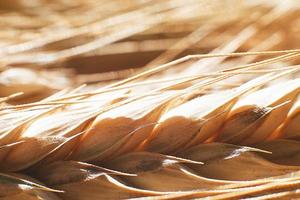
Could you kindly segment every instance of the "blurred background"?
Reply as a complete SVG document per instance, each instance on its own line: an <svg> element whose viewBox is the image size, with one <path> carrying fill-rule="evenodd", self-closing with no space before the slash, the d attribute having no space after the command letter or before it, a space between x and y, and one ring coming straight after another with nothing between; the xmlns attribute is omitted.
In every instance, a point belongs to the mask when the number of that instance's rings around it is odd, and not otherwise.
<svg viewBox="0 0 300 200"><path fill-rule="evenodd" d="M155 66L177 59L186 55L210 53L230 53L234 52L296 49L300 47L300 0L294 0L252 0L246 1L236 0L110 0L0 0L0 98L14 97L10 102L14 104L36 101L46 97L60 90L85 84L89 84L86 90L90 90L127 77ZM254 62L263 58L257 57L220 60L216 64L223 65L234 62ZM212 62L206 65L211 67Z"/></svg>

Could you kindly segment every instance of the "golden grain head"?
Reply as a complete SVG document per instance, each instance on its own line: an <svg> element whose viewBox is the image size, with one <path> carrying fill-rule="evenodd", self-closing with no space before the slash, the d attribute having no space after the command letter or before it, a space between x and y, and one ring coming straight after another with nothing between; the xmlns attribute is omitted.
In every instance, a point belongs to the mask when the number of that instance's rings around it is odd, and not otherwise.
<svg viewBox="0 0 300 200"><path fill-rule="evenodd" d="M153 200L192 199L298 199L300 182L299 142L300 130L300 78L300 37L299 1L246 1L234 0L218 1L190 0L140 1L116 0L112 1L98 0L51 1L45 0L26 1L13 0L0 3L0 200L52 200L149 199Z"/></svg>

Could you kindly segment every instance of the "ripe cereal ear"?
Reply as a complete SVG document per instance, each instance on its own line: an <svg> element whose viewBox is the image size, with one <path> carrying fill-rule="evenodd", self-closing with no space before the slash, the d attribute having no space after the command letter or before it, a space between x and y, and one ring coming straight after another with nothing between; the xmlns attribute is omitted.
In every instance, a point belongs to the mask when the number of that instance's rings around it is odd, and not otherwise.
<svg viewBox="0 0 300 200"><path fill-rule="evenodd" d="M48 200L149 199L153 200L192 199L299 199L300 175L298 156L299 152L299 78L299 8L297 1L241 1L237 0L215 1L191 0L138 1L72 0L16 0L0 1L0 200Z"/></svg>

